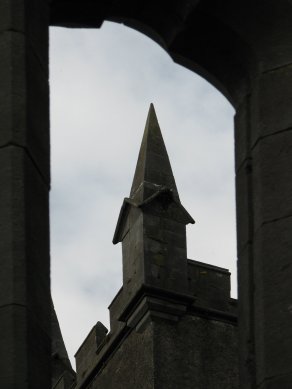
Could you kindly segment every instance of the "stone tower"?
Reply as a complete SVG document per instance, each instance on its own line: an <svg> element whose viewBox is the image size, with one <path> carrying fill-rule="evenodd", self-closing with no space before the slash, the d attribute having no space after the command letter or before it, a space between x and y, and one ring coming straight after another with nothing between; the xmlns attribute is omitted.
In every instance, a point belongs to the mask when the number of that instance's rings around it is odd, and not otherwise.
<svg viewBox="0 0 292 389"><path fill-rule="evenodd" d="M121 389L186 389L190 388L205 389L238 389L236 302L230 298L230 274L227 270L188 259L186 247L186 224L195 222L181 204L171 167L153 105L149 111L133 182L129 198L125 198L119 215L113 243L122 242L123 264L123 285L110 305L110 332L99 322L94 327L76 353L77 379L76 388Z"/></svg>

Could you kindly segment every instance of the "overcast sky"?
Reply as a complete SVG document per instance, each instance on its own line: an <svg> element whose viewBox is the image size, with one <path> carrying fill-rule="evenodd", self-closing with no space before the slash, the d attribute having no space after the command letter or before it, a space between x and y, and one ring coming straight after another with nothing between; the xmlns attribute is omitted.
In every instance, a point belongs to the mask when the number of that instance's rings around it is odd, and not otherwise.
<svg viewBox="0 0 292 389"><path fill-rule="evenodd" d="M142 34L121 25L106 22L99 30L76 30L51 28L50 59L52 160L51 229L52 294L65 341L71 359L94 324L100 320L108 327L108 306L122 284L122 258L120 245L113 246L112 239L123 198L129 194L149 105L153 101L169 155L182 203L197 223L188 227L188 257L194 259L230 269L232 273L232 296L236 297L236 249L234 175L233 108L217 90L197 75L174 63L161 47Z"/></svg>

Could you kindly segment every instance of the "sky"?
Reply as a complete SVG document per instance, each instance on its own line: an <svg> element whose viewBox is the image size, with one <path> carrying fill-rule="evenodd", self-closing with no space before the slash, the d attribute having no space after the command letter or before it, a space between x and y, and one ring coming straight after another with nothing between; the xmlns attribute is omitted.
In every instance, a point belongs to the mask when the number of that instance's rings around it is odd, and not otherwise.
<svg viewBox="0 0 292 389"><path fill-rule="evenodd" d="M198 75L175 63L161 47L144 35L123 25L107 22L99 29L78 29L50 28L50 52L52 187L50 201L51 235L51 259L52 295L67 349L72 363L76 351L96 322L100 321L109 329L108 306L122 285L122 260L121 245L112 245L112 239L123 198L129 195L150 102L154 104L160 126L168 152L182 204L196 221L196 225L189 225L187 229L188 258L227 268L232 272L232 297L236 297L236 246L233 118L234 110L222 94Z"/></svg>

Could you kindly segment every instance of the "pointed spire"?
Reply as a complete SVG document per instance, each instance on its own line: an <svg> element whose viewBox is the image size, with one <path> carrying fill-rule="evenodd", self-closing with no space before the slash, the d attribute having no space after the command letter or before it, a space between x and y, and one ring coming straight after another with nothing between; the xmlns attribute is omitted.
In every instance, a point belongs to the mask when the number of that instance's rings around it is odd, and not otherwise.
<svg viewBox="0 0 292 389"><path fill-rule="evenodd" d="M155 205L158 201L164 210L164 218L167 211L169 218L174 220L184 226L190 223L194 223L193 219L181 204L176 186L169 159L157 119L153 104L151 104L149 110L143 137L130 194L130 198L125 198L120 213L113 239L114 245L122 241L127 234L131 224L129 221L132 207L138 209L143 212L150 209L155 210Z"/></svg>
<svg viewBox="0 0 292 389"><path fill-rule="evenodd" d="M143 288L161 288L168 291L179 293L186 293L188 286L188 279L187 275L188 269L186 238L186 224L195 222L182 205L179 199L177 190L170 163L153 105L151 103L148 115L135 173L131 191L130 198L125 198L120 213L113 239L114 245L122 241L123 263L123 291L125 298L129 301L139 294Z"/></svg>
<svg viewBox="0 0 292 389"><path fill-rule="evenodd" d="M175 181L166 149L158 122L153 104L151 103L149 110L143 137L141 145L130 195L131 198L136 200L143 201L150 195L153 190L157 190L158 186L167 188L171 190L176 198L179 199Z"/></svg>

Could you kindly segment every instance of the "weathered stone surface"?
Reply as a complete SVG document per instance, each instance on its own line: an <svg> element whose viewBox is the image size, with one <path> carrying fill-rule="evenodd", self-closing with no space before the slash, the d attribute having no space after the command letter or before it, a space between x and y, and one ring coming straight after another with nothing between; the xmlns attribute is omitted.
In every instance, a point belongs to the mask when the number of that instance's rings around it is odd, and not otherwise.
<svg viewBox="0 0 292 389"><path fill-rule="evenodd" d="M7 388L17 377L18 387L38 387L36 383L39 382L43 388L49 387L50 376L51 343L50 313L47 308L50 304L50 278L48 218L40 218L39 215L48 215L48 190L35 166L22 148L13 146L0 149L0 230L1 234L0 253L4 271L0 273L0 306L6 309L7 320L3 317L2 323L9 322L12 332L2 338L0 350L7 353L7 358L11 366L7 369L6 374L10 371L11 375L6 377ZM9 360L9 349L13 354L13 358ZM17 316L20 309L20 317ZM37 377L38 373L42 378Z"/></svg>
<svg viewBox="0 0 292 389"><path fill-rule="evenodd" d="M37 165L49 186L50 175L49 168L50 168L49 153L50 149L49 134L49 119L48 80L40 63L28 45L24 35L13 31L9 31L0 34L0 48L1 52L0 65L0 73L3 78L0 94L0 108L2 113L0 141L0 146L5 146L8 144L15 144L26 148Z"/></svg>
<svg viewBox="0 0 292 389"><path fill-rule="evenodd" d="M224 311L228 311L228 307L230 296L230 274L228 270L196 261L188 260L188 277L189 285L188 290L195 298L195 304L199 305Z"/></svg>
<svg viewBox="0 0 292 389"><path fill-rule="evenodd" d="M292 34L291 17L291 3L286 1L282 1L275 6L275 2L264 2L258 1L252 3L251 13L253 21L252 22L253 26L248 29L249 37L250 42L254 41L255 50L258 54L259 60L260 72L266 72L286 65L292 62L291 45Z"/></svg>
<svg viewBox="0 0 292 389"><path fill-rule="evenodd" d="M234 117L234 127L235 149L235 171L238 172L244 162L249 158L250 152L250 96L248 95L242 102L238 108Z"/></svg>
<svg viewBox="0 0 292 389"><path fill-rule="evenodd" d="M142 389L176 389L197 387L206 389L221 388L238 388L236 354L237 356L237 330L233 325L216 321L209 321L201 318L190 316L186 316L178 322L170 322L161 318L149 323L142 333L132 331L129 336L125 338L111 357L96 374L95 378L89 384L91 388L108 388L129 389L138 387Z"/></svg>
<svg viewBox="0 0 292 389"><path fill-rule="evenodd" d="M121 315L123 310L126 305L127 300L127 296L124 295L123 286L116 295L111 303L108 308L109 309L110 317L110 327L111 333L115 333L120 331L122 329L121 328L126 324L118 320Z"/></svg>
<svg viewBox="0 0 292 389"><path fill-rule="evenodd" d="M10 0L2 0L0 6L0 30L1 32L5 31L10 30L18 31L23 33L25 30L25 0L14 0L13 2Z"/></svg>
<svg viewBox="0 0 292 389"><path fill-rule="evenodd" d="M1 362L0 377L2 388L22 388L26 389L51 388L50 366L51 362L51 340L47 333L43 331L34 315L25 306L15 305L9 305L0 308L0 328L2 336L0 352ZM29 343L29 351L27 346Z"/></svg>
<svg viewBox="0 0 292 389"><path fill-rule="evenodd" d="M5 271L1 273L1 285L2 291L0 299L1 305L12 303L23 304L27 301L29 287L32 294L39 293L38 288L34 288L34 271L39 272L36 281L38 285L43 285L45 289L49 284L49 259L48 218L40 218L39 215L48 213L48 190L33 163L22 148L11 146L0 150L0 179L1 185L0 196L1 200L0 211L1 215L0 222L1 239L0 248ZM41 309L48 302L42 299L51 295L47 292L43 295L35 296ZM27 280L31 281L27 285Z"/></svg>
<svg viewBox="0 0 292 389"><path fill-rule="evenodd" d="M48 69L48 36L49 14L49 0L33 0L29 1L23 0L2 0L0 6L0 33L7 31L15 32L22 35L25 40L27 40L35 55L41 63L44 71L48 74L47 67Z"/></svg>
<svg viewBox="0 0 292 389"><path fill-rule="evenodd" d="M131 236L128 232L123 241L122 249L124 261L123 262L123 282L124 294L129 298L133 296L143 283L144 277L144 268L143 263L144 259L142 235L143 235L143 215L141 214L134 224L130 224L131 232Z"/></svg>
<svg viewBox="0 0 292 389"><path fill-rule="evenodd" d="M265 388L269 381L268 377L288 374L289 370L286 364L290 357L284 351L289 342L275 334L276 328L280 326L278 320L289 321L288 317L280 317L279 312L286 309L280 305L285 301L282 297L291 295L283 273L279 272L277 266L280 266L282 255L289 255L291 251L287 244L280 243L284 236L276 227L279 222L292 214L291 200L292 196L291 175L291 147L290 112L286 109L290 102L291 92L289 87L290 67L285 67L261 76L250 100L252 108L249 126L249 116L248 111L237 118L237 144L236 148L238 165L236 183L238 253L239 291L240 304L239 309L240 334L241 384L242 388L252 388L256 381ZM290 329L282 329L286 339L290 338ZM277 238L267 233L270 223ZM271 264L275 265L272 272L267 273ZM274 297L270 299L265 296L270 293ZM280 373L275 369L278 364ZM258 243L261 235L262 243ZM284 295L278 299L279 293ZM275 374L271 375L274 367Z"/></svg>
<svg viewBox="0 0 292 389"><path fill-rule="evenodd" d="M187 290L187 286L186 282L187 278L186 253L186 230L184 225L168 219L161 218L159 223L156 225L156 229L160 231L161 238L155 237L153 233L151 238L147 233L148 231L148 226L151 222L152 215L143 215L144 223L144 247L145 263L144 267L145 275L145 282L147 285L151 285L167 289L178 292L182 292Z"/></svg>
<svg viewBox="0 0 292 389"><path fill-rule="evenodd" d="M259 388L260 389L279 389L277 388L286 389L290 389L291 387L292 377L292 373L287 374L273 377L269 377L265 380L258 386Z"/></svg>
<svg viewBox="0 0 292 389"><path fill-rule="evenodd" d="M237 227L237 252L239 256L241 252L252 240L253 238L253 194L254 190L253 185L254 178L253 169L253 159L247 159L242 165L236 175L236 205Z"/></svg>
<svg viewBox="0 0 292 389"><path fill-rule="evenodd" d="M27 365L28 370L27 387L35 389L42 387L43 388L50 388L51 384L51 333L46 331L46 325L43 326L44 323L40 320L38 313L35 308L34 313L29 312L27 320L28 322L27 326L28 336L26 349L27 355ZM44 297L42 301L47 301Z"/></svg>
<svg viewBox="0 0 292 389"><path fill-rule="evenodd" d="M154 336L155 384L154 388L169 389L181 389L202 388L206 389L221 388L238 389L238 376L236 359L237 357L237 332L236 327L221 322L201 319L197 317L186 316L176 324L161 321L154 323Z"/></svg>
<svg viewBox="0 0 292 389"><path fill-rule="evenodd" d="M56 384L52 386L52 389L72 389L73 386L74 388L74 375L69 373L70 372L66 371L64 373L56 383Z"/></svg>
<svg viewBox="0 0 292 389"><path fill-rule="evenodd" d="M251 126L252 130L251 137L251 144L254 146L262 137L290 129L292 126L292 112L286 108L292 105L292 93L291 89L292 77L292 64L287 64L287 66L282 67L273 71L261 74L259 76L254 88L251 98Z"/></svg>
<svg viewBox="0 0 292 389"><path fill-rule="evenodd" d="M292 129L275 135L262 139L253 150L253 183L254 191L253 195L254 209L254 227L256 231L262 224L270 221L287 217L292 215L292 184L291 180L292 172Z"/></svg>
<svg viewBox="0 0 292 389"><path fill-rule="evenodd" d="M51 0L32 0L28 2L24 0L26 8L25 9L25 19L26 17L25 28L26 26L25 34L31 46L36 57L37 57L43 68L44 73L48 76L48 48L49 32L48 28L49 24L49 4Z"/></svg>
<svg viewBox="0 0 292 389"><path fill-rule="evenodd" d="M97 361L97 352L99 348L103 346L103 343L105 343L106 335L108 331L106 327L100 322L97 323L92 329L78 350L75 355L77 375L78 381L81 381L86 375L95 365Z"/></svg>
<svg viewBox="0 0 292 389"><path fill-rule="evenodd" d="M254 264L255 300L255 335L257 340L256 344L257 380L258 385L267 377L272 377L289 374L291 370L292 348L292 331L290 326L292 311L291 299L292 293L292 288L291 281L292 275L291 256L292 244L291 239L292 219L290 217L285 219L276 221L263 225L257 232L254 243L254 250L257 260ZM279 245L274 245L275 240Z"/></svg>
<svg viewBox="0 0 292 389"><path fill-rule="evenodd" d="M130 194L131 198L135 199L135 201L140 202L147 199L149 195L155 193L155 186L160 185L167 187L178 197L178 194L175 181L166 149L153 105L151 103L149 110L143 137L137 163ZM146 184L152 184L153 187L152 191L147 190Z"/></svg>
<svg viewBox="0 0 292 389"><path fill-rule="evenodd" d="M104 364L103 368L99 372L90 384L91 389L103 388L112 389L135 389L138 387L145 389L154 389L154 375L155 377L153 354L154 350L153 337L153 328L150 324L143 333L138 333L134 331L121 343L119 348L115 351L108 362Z"/></svg>
<svg viewBox="0 0 292 389"><path fill-rule="evenodd" d="M44 0L2 0L0 6L0 76L1 80L0 99L1 118L0 123L0 234L0 253L3 270L0 275L0 306L2 326L0 348L2 353L1 364L4 368L0 376L0 388L51 388L51 323L49 241L49 223L48 191L50 178L49 165L49 111L48 86L48 2Z"/></svg>
<svg viewBox="0 0 292 389"><path fill-rule="evenodd" d="M241 329L239 332L239 347L240 351L239 355L240 361L239 367L240 371L240 381L242 388L249 389L253 389L255 380L254 373L255 357L254 320L254 274L253 247L252 243L248 243L240 252L237 264L238 270L238 294L241 302L238 306L238 319Z"/></svg>
<svg viewBox="0 0 292 389"><path fill-rule="evenodd" d="M1 360L0 375L0 381L3 388L22 388L29 389L25 382L27 382L22 378L27 376L27 363L28 365L25 341L24 343L18 340L23 339L26 333L26 310L24 306L19 305L15 306L11 305L0 306L0 323L1 339L0 356ZM18 325L14 326L17 321Z"/></svg>

